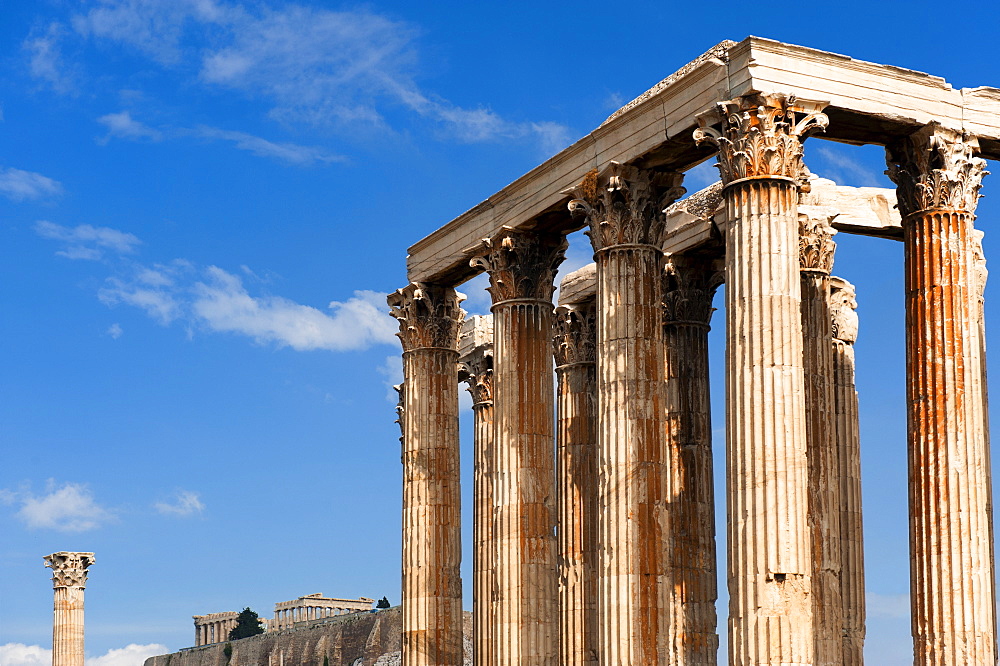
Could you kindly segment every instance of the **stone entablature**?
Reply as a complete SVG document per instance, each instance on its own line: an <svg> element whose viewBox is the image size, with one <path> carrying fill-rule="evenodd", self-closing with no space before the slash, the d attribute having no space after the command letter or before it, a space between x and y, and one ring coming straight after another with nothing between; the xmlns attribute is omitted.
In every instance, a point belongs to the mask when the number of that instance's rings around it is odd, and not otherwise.
<svg viewBox="0 0 1000 666"><path fill-rule="evenodd" d="M269 623L269 631L275 631L288 628L300 622L309 622L325 618L352 613L371 611L375 600L363 597L356 599L328 598L319 593L313 593L288 601L275 603L273 621Z"/></svg>

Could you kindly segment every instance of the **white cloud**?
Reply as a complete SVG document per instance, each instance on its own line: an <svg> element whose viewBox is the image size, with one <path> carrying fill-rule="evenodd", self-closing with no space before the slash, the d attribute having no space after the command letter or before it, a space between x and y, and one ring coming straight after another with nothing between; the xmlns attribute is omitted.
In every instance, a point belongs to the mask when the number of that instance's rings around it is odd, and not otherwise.
<svg viewBox="0 0 1000 666"><path fill-rule="evenodd" d="M27 199L37 199L60 194L62 190L61 183L37 173L11 168L0 167L0 193L13 201L21 201Z"/></svg>
<svg viewBox="0 0 1000 666"><path fill-rule="evenodd" d="M106 334L113 339L117 340L123 333L123 329L119 323L114 323L106 330Z"/></svg>
<svg viewBox="0 0 1000 666"><path fill-rule="evenodd" d="M76 89L69 67L65 64L61 50L61 41L66 31L59 23L52 23L42 32L34 31L22 44L22 49L29 55L29 70L32 76L45 82L56 92L62 94L74 93Z"/></svg>
<svg viewBox="0 0 1000 666"><path fill-rule="evenodd" d="M160 644L150 644L146 645L130 644L123 648L111 649L103 656L88 658L85 662L86 666L135 666L142 663L149 657L167 653L167 646ZM8 643L0 646L0 666L50 666L52 662L52 651L37 645L26 645L22 643Z"/></svg>
<svg viewBox="0 0 1000 666"><path fill-rule="evenodd" d="M71 259L98 260L104 256L103 251L108 250L121 254L132 253L141 242L135 235L106 227L95 227L87 224L69 227L42 220L35 223L34 228L37 234L44 238L60 242L63 247L54 254Z"/></svg>
<svg viewBox="0 0 1000 666"><path fill-rule="evenodd" d="M117 113L107 114L98 118L98 122L107 127L108 133L100 142L105 142L112 137L134 140L148 139L154 141L160 141L163 136L161 132L142 123L132 118L128 109Z"/></svg>
<svg viewBox="0 0 1000 666"><path fill-rule="evenodd" d="M105 286L97 292L100 301L110 306L125 304L140 308L156 321L164 325L171 323L183 315L185 308L182 300L183 282L193 270L191 264L183 260L176 260L168 264L155 264L151 267L138 265L134 270L134 274L130 278L108 277Z"/></svg>
<svg viewBox="0 0 1000 666"><path fill-rule="evenodd" d="M837 184L864 187L884 187L886 183L884 178L878 173L865 164L849 154L850 148L826 142L815 147L815 151L822 159L816 170L819 174L837 182Z"/></svg>
<svg viewBox="0 0 1000 666"><path fill-rule="evenodd" d="M866 599L867 612L870 617L895 618L906 618L910 617L910 599L908 594L885 595L872 592L866 592Z"/></svg>
<svg viewBox="0 0 1000 666"><path fill-rule="evenodd" d="M272 116L287 121L385 129L389 124L384 114L399 107L441 124L450 139L466 142L535 138L545 150L559 149L568 144L567 128L555 123L511 122L484 108L464 108L422 91L416 81L419 57L415 43L419 32L416 26L363 9L339 11L292 4L273 7L262 4L249 5L211 0L101 0L100 5L72 19L79 34L130 45L166 66L196 68L203 84L233 89L251 97L262 97L273 103ZM261 147L271 156L275 149Z"/></svg>
<svg viewBox="0 0 1000 666"><path fill-rule="evenodd" d="M58 488L51 479L47 485L46 495L36 496L27 490L15 493L15 502L22 504L16 515L31 529L50 529L67 532L79 532L92 530L113 519L111 512L99 505L85 484L65 483Z"/></svg>
<svg viewBox="0 0 1000 666"><path fill-rule="evenodd" d="M197 134L205 138L226 140L233 143L236 148L250 152L260 157L275 158L292 164L307 165L317 162L327 162L344 161L344 157L331 154L319 148L299 145L291 143L277 143L246 133L202 126L195 130Z"/></svg>
<svg viewBox="0 0 1000 666"><path fill-rule="evenodd" d="M385 294L371 291L355 291L354 296L345 302L330 302L332 314L276 296L253 297L245 289L240 278L212 265L206 270L207 280L194 285L194 298L191 309L198 321L213 331L242 333L261 343L271 342L301 351L320 349L339 351L365 348L374 343L394 342L396 325L384 308Z"/></svg>
<svg viewBox="0 0 1000 666"><path fill-rule="evenodd" d="M176 494L173 502L157 502L154 506L158 512L164 515L185 516L189 516L195 514L199 514L205 509L204 505L200 500L199 494L191 491L179 490Z"/></svg>

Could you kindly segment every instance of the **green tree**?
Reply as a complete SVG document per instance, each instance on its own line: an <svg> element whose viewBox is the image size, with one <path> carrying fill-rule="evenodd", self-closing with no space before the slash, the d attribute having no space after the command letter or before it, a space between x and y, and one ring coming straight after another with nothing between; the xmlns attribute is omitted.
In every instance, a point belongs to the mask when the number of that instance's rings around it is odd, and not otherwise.
<svg viewBox="0 0 1000 666"><path fill-rule="evenodd" d="M390 608L390 603L385 595L381 600L378 601L376 605L376 609L386 609Z"/></svg>
<svg viewBox="0 0 1000 666"><path fill-rule="evenodd" d="M248 607L239 613L236 626L230 632L228 638L231 640L241 639L264 633L264 629L257 613Z"/></svg>

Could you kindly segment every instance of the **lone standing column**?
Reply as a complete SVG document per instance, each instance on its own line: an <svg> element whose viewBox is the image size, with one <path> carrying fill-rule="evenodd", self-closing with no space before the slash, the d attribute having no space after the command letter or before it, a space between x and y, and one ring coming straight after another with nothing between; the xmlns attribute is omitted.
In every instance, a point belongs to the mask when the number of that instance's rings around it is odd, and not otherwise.
<svg viewBox="0 0 1000 666"><path fill-rule="evenodd" d="M54 612L52 658L53 666L83 666L85 658L84 647L84 591L87 583L88 569L94 562L94 552L58 552L44 557L45 566L51 568L54 593Z"/></svg>
<svg viewBox="0 0 1000 666"><path fill-rule="evenodd" d="M595 307L592 299L586 303L559 306L555 311L553 343L557 381L557 422L556 447L559 560L560 636L560 665L565 666L596 666L599 662L599 627L597 607L598 499L595 347L596 343Z"/></svg>
<svg viewBox="0 0 1000 666"><path fill-rule="evenodd" d="M854 286L842 278L831 276L830 306L832 321L833 350L834 418L837 459L836 479L827 480L839 486L841 551L842 654L844 666L862 666L865 634L866 604L864 588L864 567L859 423L857 391L855 385L855 363L853 346L858 334L858 322Z"/></svg>
<svg viewBox="0 0 1000 666"><path fill-rule="evenodd" d="M552 297L556 270L563 259L567 240L560 234L521 232L505 228L492 238L484 241L471 265L488 271L494 321L494 406L496 459L494 491L497 562L497 628L494 665L503 666L550 666L556 662L558 650L558 614L556 570L553 393L551 338Z"/></svg>
<svg viewBox="0 0 1000 666"><path fill-rule="evenodd" d="M697 142L709 141L717 146L726 207L727 423L728 576L730 596L729 651L731 664L814 664L812 547L807 519L808 483L797 208L800 181L804 178L802 138L827 124L826 116L777 95L753 95L720 105L722 128L702 127L694 133ZM800 121L796 115L809 110Z"/></svg>
<svg viewBox="0 0 1000 666"><path fill-rule="evenodd" d="M670 636L673 590L668 564L670 529L667 504L671 497L669 454L664 445L663 340L661 307L663 258L664 208L683 194L680 174L658 173L612 162L602 175L592 170L574 193L579 197L570 203L571 211L586 214L597 267L597 351L600 536L598 575L601 634L601 663L614 666L675 663Z"/></svg>
<svg viewBox="0 0 1000 666"><path fill-rule="evenodd" d="M910 509L912 626L915 664L993 664L996 660L996 631L990 470L977 297L969 291L977 285L973 221L986 161L974 156L979 146L974 138L931 124L888 148L889 177L897 184L898 206L903 217L906 307L908 441Z"/></svg>
<svg viewBox="0 0 1000 666"><path fill-rule="evenodd" d="M671 566L675 589L676 623L674 633L681 665L710 666L717 662L718 644L716 603L717 581L714 484L710 403L708 338L714 293L723 280L721 261L710 258L670 255L664 276L663 315L665 341L666 421L666 443L671 452L673 493L671 516L673 543Z"/></svg>
<svg viewBox="0 0 1000 666"><path fill-rule="evenodd" d="M464 314L458 305L463 298L451 288L428 284L411 284L387 297L392 315L399 320L403 355L404 385L403 433L403 483L402 662L404 666L459 666L463 660L460 513L457 350L458 329Z"/></svg>
<svg viewBox="0 0 1000 666"><path fill-rule="evenodd" d="M495 461L495 432L493 398L493 322L490 316L475 316L463 322L459 342L460 355L459 364L460 378L468 384L468 389L473 401L474 423L473 535L473 666L483 666L490 663L494 652L493 637L496 629L494 601L496 556L493 527L494 515L493 485Z"/></svg>
<svg viewBox="0 0 1000 666"><path fill-rule="evenodd" d="M812 216L799 213L799 237L805 388L807 453L809 470L809 523L812 534L813 578L812 594L815 634L815 666L843 666L843 607L841 599L841 485L835 482L839 474L834 414L834 368L830 302L830 278L836 247L833 237L837 232L830 225L831 217L824 214Z"/></svg>

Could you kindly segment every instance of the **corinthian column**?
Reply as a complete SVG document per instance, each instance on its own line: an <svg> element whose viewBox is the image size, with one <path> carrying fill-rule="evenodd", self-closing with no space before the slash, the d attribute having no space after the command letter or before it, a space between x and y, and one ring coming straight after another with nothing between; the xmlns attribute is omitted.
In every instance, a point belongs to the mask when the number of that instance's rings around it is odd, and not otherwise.
<svg viewBox="0 0 1000 666"><path fill-rule="evenodd" d="M911 561L911 595L915 664L993 664L996 659L996 625L991 524L991 486L979 317L976 278L973 223L985 162L973 154L979 149L975 139L932 124L889 147L887 175L897 184L897 196L903 220L906 304L907 386Z"/></svg>
<svg viewBox="0 0 1000 666"><path fill-rule="evenodd" d="M599 653L598 632L596 561L598 550L597 524L600 507L598 503L595 343L595 308L592 302L561 306L555 310L553 343L557 381L557 421L556 442L559 572L560 665L565 666L597 666Z"/></svg>
<svg viewBox="0 0 1000 666"><path fill-rule="evenodd" d="M458 306L463 297L450 288L427 284L412 284L389 295L388 300L392 315L399 321L403 355L404 387L402 394L403 464L402 660L403 666L458 666L463 662L461 564L457 352L458 327L465 313Z"/></svg>
<svg viewBox="0 0 1000 666"><path fill-rule="evenodd" d="M464 322L460 336L459 377L468 384L474 415L473 534L473 660L474 666L483 666L490 663L494 652L493 639L495 632L494 597L496 557L495 551L493 482L495 473L495 431L493 397L493 322L490 316L474 316Z"/></svg>
<svg viewBox="0 0 1000 666"><path fill-rule="evenodd" d="M671 255L666 266L663 299L663 316L665 340L666 422L666 442L672 465L673 498L671 502L672 550L670 560L675 598L675 624L672 634L679 663L688 666L713 666L717 660L718 644L716 608L717 588L714 485L710 404L708 337L713 295L723 279L721 262L710 258Z"/></svg>
<svg viewBox="0 0 1000 666"><path fill-rule="evenodd" d="M599 460L600 550L598 569L602 665L674 663L670 634L673 588L668 569L669 537L670 461L663 440L663 339L660 308L663 253L664 208L683 193L679 174L661 174L612 162L602 175L592 170L578 188L570 211L586 213L597 266L597 372Z"/></svg>
<svg viewBox="0 0 1000 666"><path fill-rule="evenodd" d="M88 569L94 562L94 552L58 552L44 557L45 566L51 568L53 573L52 579L54 591L54 612L52 654L52 666L83 666L85 661L84 644L84 591L87 583Z"/></svg>
<svg viewBox="0 0 1000 666"><path fill-rule="evenodd" d="M504 229L492 238L484 241L472 265L488 271L494 323L494 406L496 459L494 487L497 595L495 662L498 666L548 666L557 660L558 619L554 498L553 378L550 346L553 284L556 270L562 260L566 242L562 236Z"/></svg>
<svg viewBox="0 0 1000 666"><path fill-rule="evenodd" d="M834 423L833 350L830 303L830 278L836 246L832 236L837 232L830 226L831 217L811 217L799 214L799 244L803 363L805 380L806 436L809 480L808 496L809 522L812 535L813 580L812 595L815 637L814 665L819 666L842 666L841 538L840 521L840 484L830 482L839 476Z"/></svg>
<svg viewBox="0 0 1000 666"><path fill-rule="evenodd" d="M826 127L827 117L815 112L796 117L804 107L776 95L746 97L720 105L722 130L705 126L695 131L696 142L709 141L718 147L726 210L727 424L728 575L730 596L729 649L731 664L813 664L814 637L812 612L813 564L807 515L808 489L797 205L799 184L804 175L802 139L810 132Z"/></svg>
<svg viewBox="0 0 1000 666"><path fill-rule="evenodd" d="M830 307L832 320L833 356L834 425L837 461L834 476L827 480L829 484L839 486L840 542L841 573L840 586L842 650L842 663L846 666L860 666L864 663L863 650L865 635L866 602L864 590L864 577L859 424L853 345L857 338L858 324L854 286L842 278L830 277Z"/></svg>

